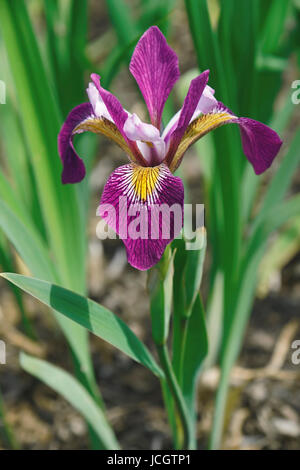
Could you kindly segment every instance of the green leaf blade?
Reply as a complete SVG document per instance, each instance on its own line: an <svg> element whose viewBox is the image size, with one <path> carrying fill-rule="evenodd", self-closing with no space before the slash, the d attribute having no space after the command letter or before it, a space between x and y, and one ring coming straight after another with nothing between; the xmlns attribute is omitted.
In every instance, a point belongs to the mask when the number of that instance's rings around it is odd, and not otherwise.
<svg viewBox="0 0 300 470"><path fill-rule="evenodd" d="M35 358L24 353L20 354L20 362L23 369L42 381L66 399L74 408L78 410L92 427L103 443L106 449L113 450L119 449L119 445L109 424L102 410L97 405L91 396L79 382L67 372L57 367L52 365L46 361Z"/></svg>
<svg viewBox="0 0 300 470"><path fill-rule="evenodd" d="M133 359L148 368L157 376L163 377L163 373L146 347L136 336L124 322L106 308L87 298L61 287L48 282L12 273L4 273L0 275L42 302L90 331L119 349Z"/></svg>

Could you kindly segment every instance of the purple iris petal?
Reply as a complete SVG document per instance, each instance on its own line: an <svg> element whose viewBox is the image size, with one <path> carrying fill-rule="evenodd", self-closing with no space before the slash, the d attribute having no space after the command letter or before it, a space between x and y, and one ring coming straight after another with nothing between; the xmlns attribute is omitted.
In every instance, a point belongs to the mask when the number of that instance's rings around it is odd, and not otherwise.
<svg viewBox="0 0 300 470"><path fill-rule="evenodd" d="M270 167L282 144L282 141L276 132L264 124L248 118L238 118L236 121L240 127L241 136L244 153L252 165L256 174L261 174Z"/></svg>
<svg viewBox="0 0 300 470"><path fill-rule="evenodd" d="M206 85L202 95L191 118L190 122L198 117L201 113L204 114L211 112L218 104L218 102L214 96L215 90L208 85ZM177 127L181 112L181 108L172 118L168 123L163 132L162 136L167 144L169 139L173 132Z"/></svg>
<svg viewBox="0 0 300 470"><path fill-rule="evenodd" d="M93 82L97 88L104 103L111 117L116 125L118 129L126 140L128 140L123 130L124 125L126 120L127 120L128 114L124 109L118 99L112 94L100 86L100 76L94 73L90 75Z"/></svg>
<svg viewBox="0 0 300 470"><path fill-rule="evenodd" d="M201 97L209 78L209 70L206 70L196 78L192 80L179 117L178 123L176 128L173 132L170 137L170 144L167 157L166 155L166 162L169 162L174 155L179 144L189 124L192 117Z"/></svg>
<svg viewBox="0 0 300 470"><path fill-rule="evenodd" d="M60 131L58 138L58 151L63 164L62 183L76 183L81 181L85 175L85 167L82 159L80 159L75 150L72 141L74 133L74 129L83 121L88 118L93 114L93 109L90 103L84 103L74 108L69 114Z"/></svg>
<svg viewBox="0 0 300 470"><path fill-rule="evenodd" d="M118 99L112 94L100 86L100 76L95 73L91 74L91 78L96 86L105 105L110 115L118 129L129 146L133 153L140 163L147 165L137 146L135 142L129 139L124 131L124 125L128 117L128 113L124 109Z"/></svg>
<svg viewBox="0 0 300 470"><path fill-rule="evenodd" d="M227 123L235 123L239 124L243 148L245 154L247 158L252 165L256 174L261 174L269 168L280 149L282 141L277 133L272 129L266 125L258 121L248 118L243 117L237 118L232 111L221 102L218 102L218 106L217 111L226 111L234 117L236 118L231 121Z"/></svg>
<svg viewBox="0 0 300 470"><path fill-rule="evenodd" d="M166 165L162 164L157 167L150 167L146 168L130 164L117 168L111 175L105 186L97 213L106 221L108 225L116 231L123 240L126 248L129 263L138 269L147 270L159 261L167 245L179 234L183 224L183 209L184 189L181 179L172 175Z"/></svg>
<svg viewBox="0 0 300 470"><path fill-rule="evenodd" d="M139 41L134 51L130 64L130 71L135 78L143 95L148 108L152 124L160 130L161 120L164 105L175 83L178 79L180 75L178 65L178 59L176 54L168 45L165 38L157 26L151 26L143 35Z"/></svg>

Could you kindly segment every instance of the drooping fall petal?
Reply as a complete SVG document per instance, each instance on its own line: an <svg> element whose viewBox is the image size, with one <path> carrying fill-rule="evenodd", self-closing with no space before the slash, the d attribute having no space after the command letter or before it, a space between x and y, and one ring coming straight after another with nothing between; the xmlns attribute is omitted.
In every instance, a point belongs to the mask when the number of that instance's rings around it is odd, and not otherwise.
<svg viewBox="0 0 300 470"><path fill-rule="evenodd" d="M95 116L93 108L90 103L84 103L74 108L69 114L61 129L58 138L58 151L63 164L62 181L64 184L69 183L76 183L81 181L85 175L85 167L83 162L74 149L73 140L74 135L87 131L104 135L116 143L129 157L133 162L137 161L137 157L125 140L115 124L108 119Z"/></svg>
<svg viewBox="0 0 300 470"><path fill-rule="evenodd" d="M185 152L192 144L209 132L225 124L232 123L238 124L240 127L243 149L247 158L252 165L256 174L260 174L270 167L282 144L282 141L276 132L266 125L252 119L235 116L231 111L219 101L217 107L207 114L203 114L190 123L185 132L173 157L170 161L170 170L173 171L179 166Z"/></svg>
<svg viewBox="0 0 300 470"><path fill-rule="evenodd" d="M261 174L270 167L274 159L279 151L282 144L282 141L276 132L264 124L255 120L247 118L238 118L237 122L240 127L241 136L244 153L252 165L256 174Z"/></svg>
<svg viewBox="0 0 300 470"><path fill-rule="evenodd" d="M90 103L84 103L75 107L69 114L60 131L58 138L58 151L63 164L62 181L64 183L76 183L81 181L85 175L85 167L83 162L76 152L73 145L73 136L77 133L83 132L81 130L75 131L76 127L87 119L93 114L93 109Z"/></svg>
<svg viewBox="0 0 300 470"><path fill-rule="evenodd" d="M179 234L183 224L183 207L184 191L183 184L180 178L173 176L165 164L154 167L143 167L133 164L129 164L117 168L112 174L106 184L103 192L100 205L97 213L106 221L108 225L116 231L123 240L127 251L128 260L131 265L141 270L148 269L159 261L167 245Z"/></svg>

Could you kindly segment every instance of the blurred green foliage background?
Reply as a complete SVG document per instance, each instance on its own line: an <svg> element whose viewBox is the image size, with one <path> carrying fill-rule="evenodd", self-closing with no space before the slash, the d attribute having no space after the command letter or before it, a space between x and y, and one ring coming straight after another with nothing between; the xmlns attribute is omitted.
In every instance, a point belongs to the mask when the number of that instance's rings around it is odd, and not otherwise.
<svg viewBox="0 0 300 470"><path fill-rule="evenodd" d="M267 292L270 276L288 263L300 249L300 197L293 182L297 176L300 153L299 109L292 99L292 83L300 78L300 0L112 0L0 0L0 78L6 85L6 103L0 105L0 263L2 272L17 272L55 283L85 296L89 291L86 272L89 212L92 203L89 177L104 148L103 140L91 135L80 136L76 144L87 165L88 177L76 186L62 186L60 179L61 165L57 152L57 135L67 113L76 105L86 100L85 90L90 72L100 73L104 87L118 94L115 84L128 65L132 51L141 34L151 25L157 24L175 49L184 60L182 77L167 103L163 118L167 121L183 100L191 77L200 71L210 68L210 84L216 91L216 96L238 115L250 117L271 125L284 140L282 151L266 175L257 177L243 155L238 130L230 127L221 129L197 142L197 153L202 173L203 200L205 204L209 260L205 269L208 279L205 305L209 352L200 373L216 364L220 365L221 375L215 402L215 415L209 440L211 449L221 446L230 372L238 356L257 290ZM21 366L61 393L76 407L83 394L88 403L79 409L88 421L91 446L95 448L109 447L115 439L103 412L103 402L95 377L86 328L51 309L66 339L73 364L72 377L65 378L65 385L57 388L56 376L60 371L49 364L39 365L29 358L23 358ZM15 285L10 285L21 316L20 330L35 343L41 341L26 309L22 292ZM0 413L5 446L15 448L20 446L5 416L5 405L0 395ZM194 50L183 50L187 35ZM101 415L96 424L90 419L94 414Z"/></svg>

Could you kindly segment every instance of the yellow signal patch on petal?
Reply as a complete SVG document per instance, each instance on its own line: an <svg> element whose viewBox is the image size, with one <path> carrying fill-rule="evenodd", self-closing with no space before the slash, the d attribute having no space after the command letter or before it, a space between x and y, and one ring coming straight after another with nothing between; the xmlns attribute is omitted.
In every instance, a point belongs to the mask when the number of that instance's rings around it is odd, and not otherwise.
<svg viewBox="0 0 300 470"><path fill-rule="evenodd" d="M101 134L107 137L116 143L130 157L132 161L138 161L127 143L115 124L106 118L90 117L83 121L73 130L73 134L80 133L84 131L89 131L94 133Z"/></svg>
<svg viewBox="0 0 300 470"><path fill-rule="evenodd" d="M123 190L123 194L129 198L131 204L137 203L156 204L159 200L161 191L163 191L165 180L170 177L171 174L167 166L163 163L154 167L144 167L131 163L133 164L126 165L116 169L114 175L120 178L119 187Z"/></svg>
<svg viewBox="0 0 300 470"><path fill-rule="evenodd" d="M204 114L192 121L187 128L180 143L172 160L170 164L170 169L173 173L177 169L184 154L189 147L196 141L212 130L216 129L226 123L237 119L237 117L223 110L220 111Z"/></svg>
<svg viewBox="0 0 300 470"><path fill-rule="evenodd" d="M140 203L148 205L154 204L158 204L172 174L170 172L168 167L163 163L154 167L143 167L132 162L131 164L125 165L116 169L113 174L113 178L116 182L118 190L122 190L122 194L127 197L131 204Z"/></svg>
<svg viewBox="0 0 300 470"><path fill-rule="evenodd" d="M132 184L136 195L139 200L145 201L152 196L157 186L160 174L160 166L154 167L148 167L134 166L132 174Z"/></svg>

